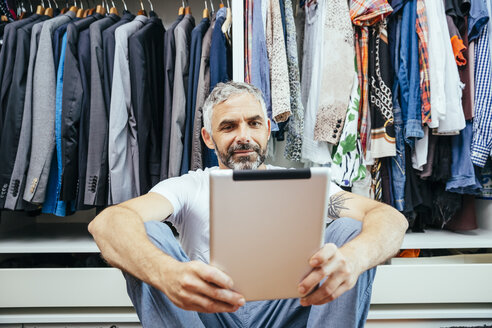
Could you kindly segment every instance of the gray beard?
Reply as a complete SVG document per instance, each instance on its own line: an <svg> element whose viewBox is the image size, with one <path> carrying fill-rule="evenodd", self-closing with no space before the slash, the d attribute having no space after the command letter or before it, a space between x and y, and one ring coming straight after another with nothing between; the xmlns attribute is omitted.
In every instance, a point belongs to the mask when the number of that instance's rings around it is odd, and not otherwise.
<svg viewBox="0 0 492 328"><path fill-rule="evenodd" d="M223 164L230 169L240 170L255 169L261 166L264 162L266 158L266 154L267 150L262 150L258 145L249 143L247 144L232 145L228 150L226 154L219 151L215 141L214 142L216 155ZM233 160L233 155L235 150L253 150L258 156L242 156L237 160Z"/></svg>

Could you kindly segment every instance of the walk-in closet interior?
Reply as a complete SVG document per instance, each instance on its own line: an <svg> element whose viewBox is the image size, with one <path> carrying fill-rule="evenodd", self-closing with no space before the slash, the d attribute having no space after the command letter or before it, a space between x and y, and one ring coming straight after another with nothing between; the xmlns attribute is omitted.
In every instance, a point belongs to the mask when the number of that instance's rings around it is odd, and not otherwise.
<svg viewBox="0 0 492 328"><path fill-rule="evenodd" d="M404 213L410 224L399 254L378 267L366 327L439 327L492 325L492 125L491 56L492 0L197 0L181 1L135 0L0 0L0 255L0 327L141 327L120 271L106 264L86 226L104 208L144 194L160 181L218 164L215 153L207 149L200 138L203 102L215 84L230 80L250 82L263 92L273 135L268 146L267 163L288 167L330 166L334 182L346 190L384 202ZM188 21L183 43L168 41L169 34L184 15ZM87 18L85 25L68 23Z"/></svg>

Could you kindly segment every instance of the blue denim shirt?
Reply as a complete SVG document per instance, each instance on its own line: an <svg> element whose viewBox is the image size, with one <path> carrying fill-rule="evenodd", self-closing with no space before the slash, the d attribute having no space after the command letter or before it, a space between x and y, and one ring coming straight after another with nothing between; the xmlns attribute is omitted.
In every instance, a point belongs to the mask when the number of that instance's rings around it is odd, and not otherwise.
<svg viewBox="0 0 492 328"><path fill-rule="evenodd" d="M489 19L489 14L485 2L482 0L471 1L471 6L468 19L468 41L471 42L478 38L484 25L488 23Z"/></svg>
<svg viewBox="0 0 492 328"><path fill-rule="evenodd" d="M390 49L392 64L394 71L394 84L392 89L393 99L393 107L396 149L396 156L391 157L391 168L392 204L398 211L403 211L405 207L405 185L406 181L405 168L405 145L403 133L403 125L402 114L399 99L400 92L397 78L399 70L400 44L400 38L396 36L400 35L402 22L401 16L393 16L390 20L389 28L390 44L393 49Z"/></svg>
<svg viewBox="0 0 492 328"><path fill-rule="evenodd" d="M401 104L404 133L405 142L413 147L415 142L414 138L422 138L424 135L421 118L421 98L420 77L419 64L418 37L416 31L416 23L417 15L416 0L410 0L405 5L402 12L401 41L400 61L399 66L398 78L401 95Z"/></svg>

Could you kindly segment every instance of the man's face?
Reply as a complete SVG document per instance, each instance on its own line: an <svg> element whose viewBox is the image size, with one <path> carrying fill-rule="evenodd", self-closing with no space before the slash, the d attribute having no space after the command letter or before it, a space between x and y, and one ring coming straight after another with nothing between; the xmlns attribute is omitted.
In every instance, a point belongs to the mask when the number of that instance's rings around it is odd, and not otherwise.
<svg viewBox="0 0 492 328"><path fill-rule="evenodd" d="M263 111L259 102L251 95L246 93L234 95L224 102L214 106L211 123L212 135L211 137L206 130L202 128L202 136L207 146L211 149L215 149L219 162L220 168L241 169L255 169L263 165L266 154L267 144L270 134L270 121L264 117Z"/></svg>

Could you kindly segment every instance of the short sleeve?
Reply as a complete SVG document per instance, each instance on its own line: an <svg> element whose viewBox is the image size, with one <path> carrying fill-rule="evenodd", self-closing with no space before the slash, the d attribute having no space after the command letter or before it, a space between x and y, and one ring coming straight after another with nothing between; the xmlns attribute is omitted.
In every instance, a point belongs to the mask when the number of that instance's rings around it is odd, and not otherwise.
<svg viewBox="0 0 492 328"><path fill-rule="evenodd" d="M149 192L153 192L161 195L170 201L173 207L173 213L167 218L170 222L176 225L180 225L183 212L185 212L187 207L194 198L194 193L201 184L203 179L208 179L208 175L203 171L199 170L200 171L190 171L189 173L182 176L167 179L160 182L152 188Z"/></svg>
<svg viewBox="0 0 492 328"><path fill-rule="evenodd" d="M332 181L330 183L329 193L328 191L329 197L329 198L335 194L343 190L337 185L337 184Z"/></svg>

